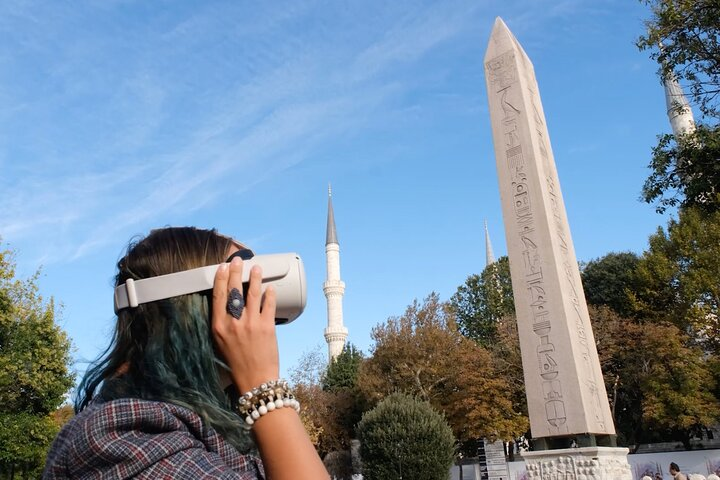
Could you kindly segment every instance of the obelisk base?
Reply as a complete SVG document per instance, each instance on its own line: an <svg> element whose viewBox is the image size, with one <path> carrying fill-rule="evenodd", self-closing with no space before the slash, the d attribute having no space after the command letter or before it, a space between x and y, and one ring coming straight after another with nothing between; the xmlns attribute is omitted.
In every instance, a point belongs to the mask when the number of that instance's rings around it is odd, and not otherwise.
<svg viewBox="0 0 720 480"><path fill-rule="evenodd" d="M528 480L633 480L631 469L627 459L628 449L615 447L583 447L575 448L522 452L522 456L525 461Z"/></svg>

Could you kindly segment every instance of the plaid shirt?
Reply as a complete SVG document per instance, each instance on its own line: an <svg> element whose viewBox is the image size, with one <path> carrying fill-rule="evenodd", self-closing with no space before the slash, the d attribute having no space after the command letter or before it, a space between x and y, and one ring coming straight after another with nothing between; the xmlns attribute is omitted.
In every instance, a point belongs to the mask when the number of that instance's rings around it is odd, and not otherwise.
<svg viewBox="0 0 720 480"><path fill-rule="evenodd" d="M182 479L195 480L208 479L261 480L265 478L262 463L257 457L241 454L213 429L205 426L198 415L190 410L172 404L134 399L121 399L104 403L94 403L70 421L61 431L52 446L47 459L43 479L53 480L68 479Z"/></svg>

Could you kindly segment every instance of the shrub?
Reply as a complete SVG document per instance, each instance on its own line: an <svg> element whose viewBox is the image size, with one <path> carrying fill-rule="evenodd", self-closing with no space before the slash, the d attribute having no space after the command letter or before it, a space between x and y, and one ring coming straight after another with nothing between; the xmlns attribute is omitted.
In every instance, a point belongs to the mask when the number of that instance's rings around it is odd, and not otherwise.
<svg viewBox="0 0 720 480"><path fill-rule="evenodd" d="M454 457L454 447L455 441L451 429L443 417L427 403L404 394L396 393L387 397L372 410L364 414L357 427L364 480L392 480L400 478L418 480L446 480Z"/></svg>

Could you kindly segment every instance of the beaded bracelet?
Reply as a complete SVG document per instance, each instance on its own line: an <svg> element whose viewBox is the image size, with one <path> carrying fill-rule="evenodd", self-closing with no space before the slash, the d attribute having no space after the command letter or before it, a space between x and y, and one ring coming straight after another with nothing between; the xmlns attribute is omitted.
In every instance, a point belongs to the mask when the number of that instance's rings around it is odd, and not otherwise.
<svg viewBox="0 0 720 480"><path fill-rule="evenodd" d="M295 398L286 381L282 379L278 379L264 383L241 396L238 403L238 408L240 415L245 419L245 428L250 429L255 422L262 416L276 409L287 407L293 407L298 413L300 410L300 404Z"/></svg>

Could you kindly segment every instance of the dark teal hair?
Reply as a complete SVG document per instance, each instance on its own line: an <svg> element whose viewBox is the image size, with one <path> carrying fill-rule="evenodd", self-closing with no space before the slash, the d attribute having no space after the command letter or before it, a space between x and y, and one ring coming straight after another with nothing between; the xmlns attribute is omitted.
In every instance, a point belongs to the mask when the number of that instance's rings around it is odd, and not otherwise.
<svg viewBox="0 0 720 480"><path fill-rule="evenodd" d="M172 403L192 410L243 453L253 447L249 436L242 427L243 423L232 407L232 401L222 388L218 368L227 368L214 351L211 327L212 291L207 291L153 302L121 310L117 317L117 323L111 343L105 352L88 370L79 386L75 406L77 413L89 405L97 391L102 400L109 401L121 398L138 398ZM155 229L145 238L130 244L126 254L118 263L116 286L130 278L137 280L220 263L226 259L233 240L218 234L215 230L203 230L190 227Z"/></svg>

